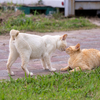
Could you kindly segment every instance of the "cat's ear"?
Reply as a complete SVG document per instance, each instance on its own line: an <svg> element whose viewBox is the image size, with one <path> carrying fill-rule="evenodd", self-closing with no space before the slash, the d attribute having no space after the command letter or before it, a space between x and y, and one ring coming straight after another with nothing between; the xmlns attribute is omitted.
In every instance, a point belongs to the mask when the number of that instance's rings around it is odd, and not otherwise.
<svg viewBox="0 0 100 100"><path fill-rule="evenodd" d="M76 50L80 50L80 44L78 43L75 47Z"/></svg>
<svg viewBox="0 0 100 100"><path fill-rule="evenodd" d="M61 40L66 40L67 36L67 34L63 34L65 35L61 36Z"/></svg>

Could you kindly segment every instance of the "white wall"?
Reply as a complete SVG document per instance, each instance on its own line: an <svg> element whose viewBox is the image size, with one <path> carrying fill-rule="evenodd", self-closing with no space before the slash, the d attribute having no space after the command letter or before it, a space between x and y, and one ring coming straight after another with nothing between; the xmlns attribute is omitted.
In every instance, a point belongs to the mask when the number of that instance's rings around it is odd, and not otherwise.
<svg viewBox="0 0 100 100"><path fill-rule="evenodd" d="M6 3L11 2L19 4L33 4L38 3L39 0L0 0L0 3L6 2L8 2ZM64 0L63 0L42 0L44 4L45 5L55 7L65 7L61 5L63 4L60 2L64 2Z"/></svg>
<svg viewBox="0 0 100 100"><path fill-rule="evenodd" d="M0 3L6 2L8 2L6 3L11 2L19 4L30 4L37 3L39 1L37 0L0 0Z"/></svg>
<svg viewBox="0 0 100 100"><path fill-rule="evenodd" d="M62 6L62 2L64 2L64 0L43 0L44 4L49 6L56 7L65 7L63 6Z"/></svg>

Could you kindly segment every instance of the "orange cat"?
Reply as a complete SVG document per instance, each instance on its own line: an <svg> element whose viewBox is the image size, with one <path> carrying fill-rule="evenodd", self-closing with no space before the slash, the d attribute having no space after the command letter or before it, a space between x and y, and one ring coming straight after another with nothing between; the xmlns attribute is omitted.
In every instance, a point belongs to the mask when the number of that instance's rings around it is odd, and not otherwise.
<svg viewBox="0 0 100 100"><path fill-rule="evenodd" d="M81 50L80 48L80 44L75 45L77 46L71 46L66 49L66 53L70 55L70 57L68 61L68 66L64 68L59 69L62 71L65 71L69 69L73 69L71 70L69 71L72 72L76 70L77 71L79 71L81 68L82 71L86 70L90 70L96 67L99 67L100 65L100 51L95 49L85 49Z"/></svg>

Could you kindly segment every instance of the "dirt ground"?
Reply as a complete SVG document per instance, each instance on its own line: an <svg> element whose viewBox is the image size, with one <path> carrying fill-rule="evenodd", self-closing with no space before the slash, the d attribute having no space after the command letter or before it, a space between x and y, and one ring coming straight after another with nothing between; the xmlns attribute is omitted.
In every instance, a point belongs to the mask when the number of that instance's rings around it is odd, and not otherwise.
<svg viewBox="0 0 100 100"><path fill-rule="evenodd" d="M87 18L90 22L98 26L100 26L100 18L96 17L91 17L93 18Z"/></svg>
<svg viewBox="0 0 100 100"><path fill-rule="evenodd" d="M80 43L81 45L81 49L85 48L89 49L90 48L94 48L100 50L100 29L93 29L89 30L82 30L70 31L62 32L46 33L40 33L32 32L28 32L26 33L41 35L49 34L50 35L59 35L68 34L67 40L68 46L73 45L77 45L75 44ZM10 39L9 35L4 35L6 36L0 36L0 79L9 79L9 76L7 72L6 67L7 60L9 53L9 39ZM60 68L65 67L67 66L67 62L69 57L69 55L68 55L64 52L62 52L58 50L56 50L53 54L52 59L51 57L52 62L52 66L57 69L57 72L59 72ZM29 71L33 72L34 75L42 75L46 74L53 73L48 70L43 70L41 63L39 59L34 59L29 62L29 66L28 67ZM25 75L22 69L21 68L21 61L19 57L15 62L11 68L11 70L13 70L15 74L16 75L11 77L15 79L17 78L24 77ZM65 71L64 73L66 73Z"/></svg>

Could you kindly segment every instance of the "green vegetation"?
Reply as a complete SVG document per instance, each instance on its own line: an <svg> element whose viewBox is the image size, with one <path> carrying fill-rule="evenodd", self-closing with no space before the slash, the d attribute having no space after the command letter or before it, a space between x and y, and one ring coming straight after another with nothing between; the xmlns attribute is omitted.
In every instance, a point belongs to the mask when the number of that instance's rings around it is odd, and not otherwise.
<svg viewBox="0 0 100 100"><path fill-rule="evenodd" d="M10 81L4 81L0 83L0 100L100 100L100 67L96 69L91 71L84 72L80 71L80 72L67 73L61 74L56 72L52 75L39 76L35 77L36 76L30 77L31 76L27 77L25 75L25 78L15 80L11 78Z"/></svg>
<svg viewBox="0 0 100 100"><path fill-rule="evenodd" d="M0 34L7 33L12 29L22 30L26 32L27 31L45 32L63 31L73 30L86 29L96 28L97 26L91 23L86 19L81 17L79 18L65 18L60 14L54 14L53 17L47 17L44 15L37 15L35 14L30 16L32 17L26 17L25 14L21 14L17 16L13 16L16 14L12 14L12 16L10 16L7 20L7 16L4 20L5 21L1 23L0 26Z"/></svg>

